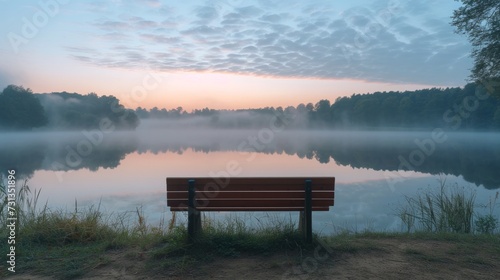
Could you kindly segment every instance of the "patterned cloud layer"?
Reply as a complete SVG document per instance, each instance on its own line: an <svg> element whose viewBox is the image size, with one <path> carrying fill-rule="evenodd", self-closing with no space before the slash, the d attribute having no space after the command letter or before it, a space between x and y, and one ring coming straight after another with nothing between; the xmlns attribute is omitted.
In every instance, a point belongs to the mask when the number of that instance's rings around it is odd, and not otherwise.
<svg viewBox="0 0 500 280"><path fill-rule="evenodd" d="M65 50L77 60L100 66L126 68L149 67L166 71L224 72L262 76L325 79L356 79L379 82L429 84L462 84L471 66L470 46L465 37L455 33L449 22L453 8L439 12L435 10L445 8L436 5L434 1L350 1L349 5L335 1L192 1L174 6L168 1L150 1L111 1L96 2L86 7L86 13L94 13L94 19L89 22L89 39L78 45L67 45Z"/></svg>

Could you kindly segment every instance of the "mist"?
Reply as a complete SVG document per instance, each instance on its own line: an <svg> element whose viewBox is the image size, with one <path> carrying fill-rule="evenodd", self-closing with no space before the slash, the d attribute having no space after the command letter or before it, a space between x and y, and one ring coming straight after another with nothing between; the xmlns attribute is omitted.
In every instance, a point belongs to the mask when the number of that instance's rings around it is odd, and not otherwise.
<svg viewBox="0 0 500 280"><path fill-rule="evenodd" d="M333 162L338 165L354 168L363 168L391 172L390 176L400 176L399 171L415 171L434 175L439 174L449 174L462 177L467 181L493 189L500 187L500 160L500 134L492 133L452 132L440 131L418 132L393 131L389 132L312 130L288 129L281 126L271 126L247 129L214 129L207 118L200 117L181 121L143 120L137 131L112 131L86 130L67 132L48 131L28 132L12 132L0 134L0 169L3 171L14 168L27 179L38 170L63 171L86 169L93 171L117 168L129 154L139 154L182 153L188 150L203 153L222 151L248 155L252 153L285 154L326 164Z"/></svg>
<svg viewBox="0 0 500 280"><path fill-rule="evenodd" d="M172 117L142 118L138 130L145 129L163 129L167 128L184 129L188 128L223 129L257 129L267 127L280 127L276 129L306 129L310 124L306 113L293 110L284 111L282 110L266 110L262 112L259 110L249 110L227 111L223 110L212 112L208 115L188 114Z"/></svg>

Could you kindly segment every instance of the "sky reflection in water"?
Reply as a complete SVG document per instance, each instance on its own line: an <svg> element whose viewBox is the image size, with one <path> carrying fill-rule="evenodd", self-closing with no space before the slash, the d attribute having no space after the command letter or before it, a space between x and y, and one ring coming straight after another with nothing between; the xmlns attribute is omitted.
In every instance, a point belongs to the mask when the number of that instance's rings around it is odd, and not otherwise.
<svg viewBox="0 0 500 280"><path fill-rule="evenodd" d="M0 164L3 172L10 168L16 168L19 174L24 174L32 188L42 189L41 201L48 200L51 207L73 209L76 198L80 207L101 202L103 211L112 212L134 211L141 206L151 224L157 224L163 216L167 221L171 215L166 206L165 178L169 176L207 176L226 175L228 163L236 164L236 176L336 176L336 190L335 205L330 212L314 213L314 230L326 233L341 229L358 230L369 228L394 230L400 226L395 213L404 196L414 194L420 189L435 189L439 187L439 178L445 178L448 184L455 184L477 190L478 202L486 202L499 186L500 148L497 144L500 136L493 134L449 134L445 143L437 143L432 154L425 157L423 163L415 167L415 171L396 171L401 162L400 157L406 158L418 148L414 141L429 139L429 133L403 132L380 133L354 132L284 132L274 135L271 141L262 146L254 146L256 152L240 152L241 143L248 143L248 137L258 137L258 131L157 130L146 133L140 131L133 133L119 132L103 137L102 141L85 151L79 143L88 138L80 132L68 133L44 132L36 135L28 133L1 135ZM67 156L72 151L84 151L80 159ZM254 222L267 214L255 213L249 220ZM297 213L285 213L283 217L290 217L296 222ZM221 218L228 214L210 214L215 218Z"/></svg>

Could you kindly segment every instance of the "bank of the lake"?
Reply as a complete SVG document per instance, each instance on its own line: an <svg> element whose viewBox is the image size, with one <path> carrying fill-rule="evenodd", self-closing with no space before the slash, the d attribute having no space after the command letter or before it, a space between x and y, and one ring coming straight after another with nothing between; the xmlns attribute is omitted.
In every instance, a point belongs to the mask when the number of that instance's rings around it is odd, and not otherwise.
<svg viewBox="0 0 500 280"><path fill-rule="evenodd" d="M464 204L463 201L474 201L474 196L463 191L447 190L443 187L440 192L422 194L407 198L408 203L400 211L401 219L410 214L414 218L408 233L340 230L334 234L315 236L312 244L305 243L295 221L271 214L256 227L250 226L239 216L231 216L224 220L204 219L203 232L193 243L187 243L187 231L184 223L179 223L174 216L171 220L154 226L148 225L143 212L138 208L132 212L109 215L101 213L99 205L88 207L78 207L77 200L73 211L54 210L47 207L37 208L39 192L31 190L25 185L20 188L15 201L16 228L14 232L15 243L11 244L12 231L5 226L0 231L3 237L0 246L4 261L0 264L0 276L12 279L154 279L162 278L188 279L322 279L329 278L362 279L369 278L392 279L495 279L500 273L500 233L497 226L498 220L494 215L488 224L488 215L478 215L472 212L475 219L469 219L468 213L474 209L473 204ZM421 227L433 219L424 211L428 205L444 204L444 208L434 207L433 214L441 227ZM3 224L7 224L8 198L5 191L2 195L1 219ZM492 211L496 209L497 196L491 199ZM415 204L411 201L424 201L428 203Z"/></svg>
<svg viewBox="0 0 500 280"><path fill-rule="evenodd" d="M182 233L162 235L153 232L141 235L63 244L41 244L20 245L15 273L8 272L4 261L0 267L2 276L10 279L218 279L405 279L495 279L500 273L500 235L439 234L421 233L408 234L398 233L376 233L342 234L316 239L314 244L306 245L289 233L280 233L273 236L255 232L251 235L239 235L213 234L192 245L181 243ZM5 246L1 246L4 253Z"/></svg>

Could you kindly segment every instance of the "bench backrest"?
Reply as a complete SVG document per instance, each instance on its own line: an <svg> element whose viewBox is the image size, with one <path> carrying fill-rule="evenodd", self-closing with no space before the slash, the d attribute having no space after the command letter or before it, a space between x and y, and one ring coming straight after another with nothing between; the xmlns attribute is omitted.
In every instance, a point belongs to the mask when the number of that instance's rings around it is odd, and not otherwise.
<svg viewBox="0 0 500 280"><path fill-rule="evenodd" d="M335 177L302 177L282 178L278 177L252 178L237 177L233 178L220 178L204 177L190 178L186 177L167 178L167 204L172 211L187 211L189 203L189 181L191 180L195 194L195 208L200 211L304 211L306 180L310 180L312 211L328 211L330 206L334 206L334 189Z"/></svg>

